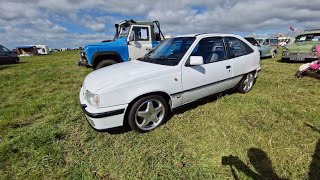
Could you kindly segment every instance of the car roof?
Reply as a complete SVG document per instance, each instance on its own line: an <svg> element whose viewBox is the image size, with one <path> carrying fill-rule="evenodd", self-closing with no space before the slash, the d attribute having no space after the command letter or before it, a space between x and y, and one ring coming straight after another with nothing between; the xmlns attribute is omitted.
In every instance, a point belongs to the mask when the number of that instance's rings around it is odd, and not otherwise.
<svg viewBox="0 0 320 180"><path fill-rule="evenodd" d="M258 37L256 38L254 39L277 39L279 38L271 37Z"/></svg>
<svg viewBox="0 0 320 180"><path fill-rule="evenodd" d="M199 34L194 34L178 35L174 37L199 37L199 38L211 36L237 36L238 38L238 35L232 34L216 33L197 33Z"/></svg>
<svg viewBox="0 0 320 180"><path fill-rule="evenodd" d="M312 30L314 31L309 30L311 31L306 31L304 32L299 34L298 36L303 35L313 34L317 34L320 33L320 30Z"/></svg>

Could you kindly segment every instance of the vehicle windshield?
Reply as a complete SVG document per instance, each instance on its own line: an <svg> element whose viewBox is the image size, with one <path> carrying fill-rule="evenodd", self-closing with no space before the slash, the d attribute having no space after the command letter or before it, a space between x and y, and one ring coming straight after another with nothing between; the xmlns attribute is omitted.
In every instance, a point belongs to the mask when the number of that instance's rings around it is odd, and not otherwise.
<svg viewBox="0 0 320 180"><path fill-rule="evenodd" d="M297 36L295 42L300 42L315 41L320 41L320 33L315 33L317 34L309 34L301 35Z"/></svg>
<svg viewBox="0 0 320 180"><path fill-rule="evenodd" d="M127 37L129 33L130 27L129 25L125 25L127 26L122 26L120 27L120 31L118 37L118 38Z"/></svg>
<svg viewBox="0 0 320 180"><path fill-rule="evenodd" d="M143 57L138 59L138 60L157 64L173 66L178 65L184 55L190 47L194 41L196 37L179 37L177 38L173 38L167 39L163 41L152 50Z"/></svg>
<svg viewBox="0 0 320 180"><path fill-rule="evenodd" d="M244 38L253 45L256 46L259 44L256 39L248 37Z"/></svg>
<svg viewBox="0 0 320 180"><path fill-rule="evenodd" d="M270 39L270 45L278 45L278 39Z"/></svg>
<svg viewBox="0 0 320 180"><path fill-rule="evenodd" d="M263 44L264 40L265 39L256 39L256 40L261 46Z"/></svg>
<svg viewBox="0 0 320 180"><path fill-rule="evenodd" d="M269 45L269 39L265 39L263 42L263 45Z"/></svg>

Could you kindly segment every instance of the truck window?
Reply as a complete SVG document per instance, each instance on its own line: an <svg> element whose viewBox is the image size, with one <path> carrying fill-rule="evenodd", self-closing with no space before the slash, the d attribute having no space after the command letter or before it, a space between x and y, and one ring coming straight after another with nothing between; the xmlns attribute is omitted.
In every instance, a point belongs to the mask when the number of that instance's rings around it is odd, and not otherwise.
<svg viewBox="0 0 320 180"><path fill-rule="evenodd" d="M132 35L133 33L134 41L149 41L149 31L148 27L143 27L135 26L132 28L132 33L131 31Z"/></svg>

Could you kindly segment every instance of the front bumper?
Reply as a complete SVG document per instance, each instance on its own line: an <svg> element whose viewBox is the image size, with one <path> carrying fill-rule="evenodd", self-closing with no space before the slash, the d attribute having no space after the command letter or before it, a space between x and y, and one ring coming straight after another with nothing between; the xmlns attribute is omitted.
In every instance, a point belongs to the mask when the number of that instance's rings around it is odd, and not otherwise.
<svg viewBox="0 0 320 180"><path fill-rule="evenodd" d="M79 54L80 56L79 60L77 64L80 66L88 66L88 62L84 52L82 50Z"/></svg>
<svg viewBox="0 0 320 180"><path fill-rule="evenodd" d="M124 122L124 119L125 111L128 105L127 104L123 105L114 106L105 108L98 108L100 109L91 106L87 103L84 97L83 88L81 88L80 95L80 101L81 107L88 121L92 128L98 131L104 131L104 130L116 127L123 126Z"/></svg>
<svg viewBox="0 0 320 180"><path fill-rule="evenodd" d="M317 55L313 55L310 53L283 53L282 58L282 60L299 61L301 62L306 61L311 61L319 59Z"/></svg>
<svg viewBox="0 0 320 180"><path fill-rule="evenodd" d="M270 53L266 54L261 54L261 56L259 57L263 58L267 57L271 57L273 55Z"/></svg>
<svg viewBox="0 0 320 180"><path fill-rule="evenodd" d="M123 126L124 118L124 114L126 106L117 107L117 109L113 110L109 110L104 112L96 113L92 113L88 112L87 107L85 104L81 104L81 107L85 115L87 120L93 129L98 130L96 131L101 131L112 128L116 127Z"/></svg>

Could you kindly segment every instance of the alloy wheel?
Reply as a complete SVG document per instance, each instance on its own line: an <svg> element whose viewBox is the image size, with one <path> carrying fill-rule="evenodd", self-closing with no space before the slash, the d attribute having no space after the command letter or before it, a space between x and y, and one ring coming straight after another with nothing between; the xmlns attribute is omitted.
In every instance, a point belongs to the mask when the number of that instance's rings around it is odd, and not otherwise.
<svg viewBox="0 0 320 180"><path fill-rule="evenodd" d="M152 99L144 102L138 107L136 112L135 115L135 122L138 127L142 130L148 131L153 129L157 127L164 119L165 113L165 108L163 104L158 100L154 99Z"/></svg>
<svg viewBox="0 0 320 180"><path fill-rule="evenodd" d="M247 74L245 79L243 83L244 83L243 89L245 92L249 92L253 86L254 80L254 75L252 73L248 73L250 74Z"/></svg>

